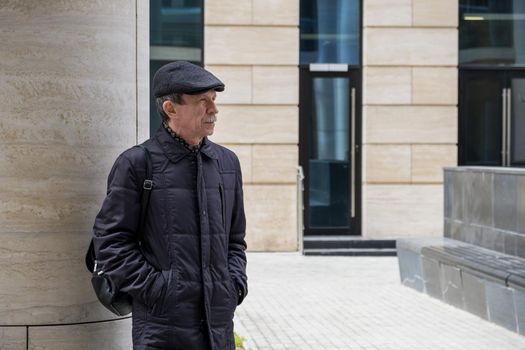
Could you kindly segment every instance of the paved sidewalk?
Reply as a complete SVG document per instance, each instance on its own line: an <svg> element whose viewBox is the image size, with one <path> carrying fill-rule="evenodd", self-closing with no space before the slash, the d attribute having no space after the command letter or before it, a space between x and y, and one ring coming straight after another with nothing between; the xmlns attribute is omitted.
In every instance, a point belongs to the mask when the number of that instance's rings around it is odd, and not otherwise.
<svg viewBox="0 0 525 350"><path fill-rule="evenodd" d="M248 253L249 294L246 300L237 310L235 320L235 331L244 338L249 350L278 349L292 349L297 350L310 349L423 350L445 349L478 350L504 350L525 349L525 337L519 335L401 285L396 257L307 257L294 253Z"/></svg>

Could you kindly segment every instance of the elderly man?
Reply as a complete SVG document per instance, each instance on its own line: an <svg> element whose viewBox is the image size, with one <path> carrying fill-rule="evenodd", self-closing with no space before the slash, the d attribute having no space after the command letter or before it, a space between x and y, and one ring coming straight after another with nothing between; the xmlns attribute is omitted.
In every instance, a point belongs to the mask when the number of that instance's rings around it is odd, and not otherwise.
<svg viewBox="0 0 525 350"><path fill-rule="evenodd" d="M213 133L218 111L215 103L216 93L224 90L224 84L205 69L187 62L173 62L162 67L156 72L152 86L158 110L164 121L155 135L144 143L151 156L153 186L140 243L137 238L141 208L141 191L146 172L145 151L137 147L130 148L118 157L109 175L107 196L94 224L94 242L99 264L115 286L133 297L133 342L135 350L158 349L187 350L199 349L230 350L235 348L233 336L233 317L235 309L247 294L245 226L241 172L238 159L233 152L208 140Z"/></svg>

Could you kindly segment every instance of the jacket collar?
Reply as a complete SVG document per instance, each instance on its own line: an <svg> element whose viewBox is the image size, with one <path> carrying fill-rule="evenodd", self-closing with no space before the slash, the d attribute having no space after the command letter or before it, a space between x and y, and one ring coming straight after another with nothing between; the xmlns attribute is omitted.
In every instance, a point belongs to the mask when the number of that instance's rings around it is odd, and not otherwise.
<svg viewBox="0 0 525 350"><path fill-rule="evenodd" d="M200 152L213 159L218 159L217 153L216 153L215 149L216 145L212 142L206 137L205 137L202 142L200 149Z"/></svg>
<svg viewBox="0 0 525 350"><path fill-rule="evenodd" d="M191 151L179 142L176 141L162 125L161 125L156 132L155 137L163 152L171 161L175 163L179 161L187 155L191 153ZM201 153L213 159L218 159L217 154L214 148L214 144L205 137L202 142L200 149Z"/></svg>

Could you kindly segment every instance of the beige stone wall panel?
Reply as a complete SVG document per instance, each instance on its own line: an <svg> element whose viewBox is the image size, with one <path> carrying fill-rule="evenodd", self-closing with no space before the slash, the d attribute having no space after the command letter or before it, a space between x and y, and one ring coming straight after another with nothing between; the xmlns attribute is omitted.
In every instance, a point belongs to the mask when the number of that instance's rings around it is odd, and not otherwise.
<svg viewBox="0 0 525 350"><path fill-rule="evenodd" d="M412 22L412 0L367 0L363 2L363 21L365 27L372 26L411 26Z"/></svg>
<svg viewBox="0 0 525 350"><path fill-rule="evenodd" d="M105 189L96 184L88 183L87 177L52 177L46 178L35 178L22 181L17 177L2 177L0 183L0 190L2 194L0 198L0 233L24 233L34 231L36 226L38 233L51 233L65 231L79 230L90 234L94 219L105 195ZM105 176L100 178L100 182L104 187L106 181Z"/></svg>
<svg viewBox="0 0 525 350"><path fill-rule="evenodd" d="M2 233L2 245L0 249L0 278L10 283L3 283L0 295L0 325L31 325L63 323L89 322L114 318L113 314L106 310L97 300L90 283L90 275L84 265L84 256L90 236L90 231L77 231L72 229L67 232L46 233L42 232L28 233Z"/></svg>
<svg viewBox="0 0 525 350"><path fill-rule="evenodd" d="M20 20L26 15L10 16L3 6L0 16L3 26L14 29L14 31L0 31L0 39L4 48L0 52L2 63L1 72L4 77L31 78L46 79L51 89L55 83L65 90L65 98L71 95L77 98L90 99L89 90L81 87L84 83L101 82L121 88L123 86L134 87L129 80L121 80L122 74L126 74L131 78L135 77L135 61L123 61L121 57L135 57L135 16L128 13L136 7L129 1L116 1L109 5L108 9L115 4L122 7L122 13L112 16L108 13L81 13L68 15L60 10L53 14L35 13L25 21ZM24 94L36 96L46 92L46 87L36 86ZM47 6L38 1L34 1L33 7L39 10ZM80 2L72 1L71 6L80 6ZM136 96L128 96L128 104L130 99L134 100ZM112 93L106 92L106 97L112 96ZM18 3L28 5L31 1ZM100 10L106 7L98 4Z"/></svg>
<svg viewBox="0 0 525 350"><path fill-rule="evenodd" d="M416 104L441 105L457 105L458 101L458 72L457 68L427 67L415 67L413 70L413 103Z"/></svg>
<svg viewBox="0 0 525 350"><path fill-rule="evenodd" d="M457 166L457 145L412 145L412 182L419 182L443 183L443 168Z"/></svg>
<svg viewBox="0 0 525 350"><path fill-rule="evenodd" d="M231 27L221 26L207 26L205 30L205 63L211 65L233 65L293 65L297 64L299 55L299 31L297 27L232 26Z"/></svg>
<svg viewBox="0 0 525 350"><path fill-rule="evenodd" d="M298 148L294 145L253 145L253 182L258 183L296 183L296 177L298 162Z"/></svg>
<svg viewBox="0 0 525 350"><path fill-rule="evenodd" d="M0 327L0 349L5 350L23 350L27 349L26 338L26 327Z"/></svg>
<svg viewBox="0 0 525 350"><path fill-rule="evenodd" d="M0 144L15 144L26 143L38 145L47 144L60 144L78 149L91 145L110 147L135 144L136 137L135 118L135 111L117 112L115 106L110 106L110 97L98 104L93 105L91 98L96 100L97 96L92 96L89 100L78 100L59 97L63 93L58 91L47 101L42 101L45 97L22 99L16 92L12 102L7 101L14 93L8 89L4 89L0 84L0 100L4 100L2 111L0 111ZM122 96L127 95L132 99L133 93L122 92ZM115 88L115 93L119 94L119 88ZM125 106L129 101L125 102L123 97L122 102ZM105 124L105 128L100 128L101 123ZM119 102L118 95L114 101ZM121 127L125 124L129 127Z"/></svg>
<svg viewBox="0 0 525 350"><path fill-rule="evenodd" d="M28 185L27 188L37 188L34 193L16 191L0 185L3 191L0 201L0 220L2 224L0 232L26 232L37 227L39 232L52 232L58 230L69 230L80 225L89 232L96 214L101 204L101 192L88 193L84 190L69 189L54 181L41 181L33 185ZM64 180L65 186L71 186L76 182ZM13 183L12 179L5 179L4 183ZM78 186L83 184L77 181Z"/></svg>
<svg viewBox="0 0 525 350"><path fill-rule="evenodd" d="M426 144L431 143L449 143L453 144L457 143L457 107L436 106L432 107L422 106L365 106L367 119L365 132L368 143L388 144L393 143L399 143L403 144L418 143Z"/></svg>
<svg viewBox="0 0 525 350"><path fill-rule="evenodd" d="M127 350L132 349L131 330L131 319L124 319L98 324L88 324L69 326L37 327L29 327L29 350L91 350L95 349L100 350Z"/></svg>
<svg viewBox="0 0 525 350"><path fill-rule="evenodd" d="M299 0L253 0L253 24L258 25L278 25L299 26Z"/></svg>
<svg viewBox="0 0 525 350"><path fill-rule="evenodd" d="M51 142L55 143L113 145L132 141L136 139L135 124L135 60L122 61L122 57L135 57L135 47L134 4L128 1L116 1L104 6L73 1L65 3L61 2L22 2L10 1L2 5L0 21L13 30L0 32L0 39L4 49L0 51L1 68L0 103L3 107L0 111L0 142ZM108 128L97 128L101 120L108 122ZM116 127L130 123L130 128ZM113 12L115 5L120 11Z"/></svg>
<svg viewBox="0 0 525 350"><path fill-rule="evenodd" d="M413 26L451 27L458 28L458 13L459 9L458 0L442 0L438 1L434 0L413 0Z"/></svg>
<svg viewBox="0 0 525 350"><path fill-rule="evenodd" d="M235 25L250 25L252 22L252 0L206 0L204 6L205 14L204 25L226 25L230 24Z"/></svg>
<svg viewBox="0 0 525 350"><path fill-rule="evenodd" d="M396 238L408 236L442 235L442 165L457 163L457 94L458 34L457 30L458 10L457 0L434 1L430 0L364 0L363 60L365 65L363 71L363 146L362 231L365 238Z"/></svg>
<svg viewBox="0 0 525 350"><path fill-rule="evenodd" d="M266 66L253 66L253 102L257 104L289 104L298 105L299 101L299 69L295 66L280 67Z"/></svg>
<svg viewBox="0 0 525 350"><path fill-rule="evenodd" d="M55 180L76 178L86 182L86 186L95 186L104 191L106 178L116 157L129 145L118 147L98 147L94 146L88 147L72 147L49 144L26 144L10 145L2 145L2 152L0 152L0 179L4 177L17 177L20 183L29 186L36 180Z"/></svg>
<svg viewBox="0 0 525 350"><path fill-rule="evenodd" d="M411 156L411 150L410 145L363 145L364 155L364 162L366 169L366 176L363 180L369 183L406 183L410 182Z"/></svg>
<svg viewBox="0 0 525 350"><path fill-rule="evenodd" d="M249 185L244 187L245 205L247 224L247 241L248 249L252 251L297 251L296 185Z"/></svg>
<svg viewBox="0 0 525 350"><path fill-rule="evenodd" d="M362 145L365 145L369 143L367 137L368 136L366 132L363 132L368 129L368 125L367 123L368 119L367 115L368 109L370 107L363 105L361 111L361 131L362 129L361 141ZM363 167L363 171L366 172L365 167ZM367 177L362 177L365 178Z"/></svg>
<svg viewBox="0 0 525 350"><path fill-rule="evenodd" d="M396 67L364 67L364 104L410 104L412 99L412 72L410 68Z"/></svg>
<svg viewBox="0 0 525 350"><path fill-rule="evenodd" d="M404 237L433 236L443 236L443 185L367 185L365 190L367 203L366 226L367 230L364 236L369 239L377 239L381 238L392 239Z"/></svg>
<svg viewBox="0 0 525 350"><path fill-rule="evenodd" d="M252 183L252 145L230 144L221 144L225 147L229 149L235 153L239 159L241 167L242 175L244 183Z"/></svg>
<svg viewBox="0 0 525 350"><path fill-rule="evenodd" d="M458 63L458 33L456 29L442 28L368 28L364 32L365 38L363 39L367 42L366 61L368 65L401 66L456 66Z"/></svg>
<svg viewBox="0 0 525 350"><path fill-rule="evenodd" d="M248 66L206 66L206 69L208 69L222 81L225 85L225 90L217 95L217 101L219 105L219 112L221 109L221 104L250 104L252 101L252 67Z"/></svg>
<svg viewBox="0 0 525 350"><path fill-rule="evenodd" d="M76 15L80 16L108 16L108 19L120 16L127 17L134 15L134 2L121 0L109 2L101 7L101 3L96 2L74 1L52 1L42 2L38 0L28 0L24 1L14 0L4 0L2 3L2 15L9 17L17 16L40 17L58 15L68 16L61 20L68 20Z"/></svg>
<svg viewBox="0 0 525 350"><path fill-rule="evenodd" d="M243 106L235 106L222 106L218 115L218 122L216 128L215 133L211 139L215 142L221 143L262 144L282 143L287 144L298 144L298 108L294 106L263 106L259 105Z"/></svg>

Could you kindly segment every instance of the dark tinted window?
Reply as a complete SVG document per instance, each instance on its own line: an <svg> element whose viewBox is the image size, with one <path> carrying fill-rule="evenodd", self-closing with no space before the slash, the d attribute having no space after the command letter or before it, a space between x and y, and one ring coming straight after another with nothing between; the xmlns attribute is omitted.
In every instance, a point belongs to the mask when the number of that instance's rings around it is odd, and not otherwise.
<svg viewBox="0 0 525 350"><path fill-rule="evenodd" d="M150 0L150 82L155 72L163 65L170 62L180 60L185 60L202 66L203 29L203 0ZM156 109L155 102L151 94L150 111L150 134L154 133L160 125L161 119Z"/></svg>
<svg viewBox="0 0 525 350"><path fill-rule="evenodd" d="M202 0L152 0L150 3L150 46L168 46L182 48L194 48L200 50L202 46L202 35L203 31L202 14L203 9L202 4Z"/></svg>
<svg viewBox="0 0 525 350"><path fill-rule="evenodd" d="M360 65L360 6L358 0L301 0L300 5L300 60L301 64L317 63L336 63Z"/></svg>
<svg viewBox="0 0 525 350"><path fill-rule="evenodd" d="M504 65L525 65L525 0L460 0L459 19L459 65L485 64Z"/></svg>

